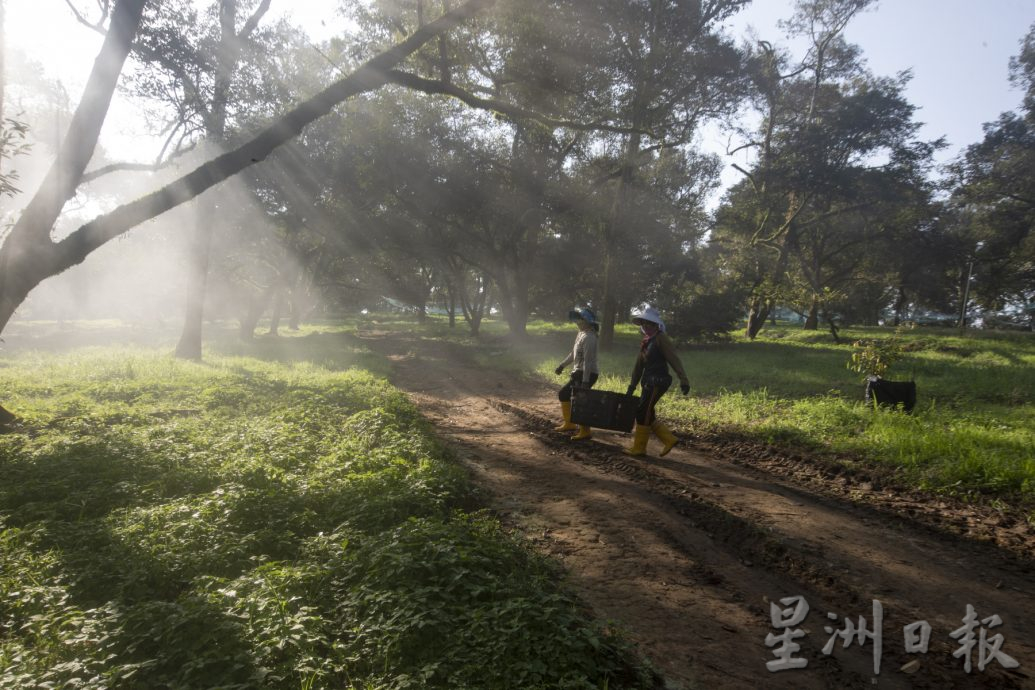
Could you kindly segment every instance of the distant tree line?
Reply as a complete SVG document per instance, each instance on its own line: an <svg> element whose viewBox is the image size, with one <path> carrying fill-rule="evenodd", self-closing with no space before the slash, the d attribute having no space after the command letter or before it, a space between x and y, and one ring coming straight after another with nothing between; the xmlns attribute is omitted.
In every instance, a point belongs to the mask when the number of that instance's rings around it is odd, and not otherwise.
<svg viewBox="0 0 1035 690"><path fill-rule="evenodd" d="M111 239L234 175L246 184L247 201L208 194L198 202L181 357L200 357L205 290L218 283L236 295L242 335L249 338L263 315L295 324L318 304L353 310L387 297L412 305L420 316L435 305L476 334L489 309L497 309L513 334L522 335L530 317L563 315L573 303L593 304L602 319L605 348L631 307L647 300L665 311L683 337L716 337L745 321L748 336L756 336L781 306L799 313L805 329L903 321L924 310L967 317L984 312L986 325L1031 324L1035 299L1035 140L1035 26L1021 42L1009 74L1026 96L1017 111L1005 113L945 171L934 170L934 155L945 142L919 140L915 106L903 96L909 73L889 77L870 73L858 48L844 41L844 28L872 0L799 0L784 27L809 45L797 59L773 42L738 43L724 32L724 23L749 0L383 0L349 5L355 31L316 46L288 24L264 22L272 0L214 0L206 6L186 0L98 2L102 16L79 19L107 37L86 94L73 113L51 174L4 235L0 251L0 329L37 284L79 262ZM69 199L88 197L97 179L135 169L160 170L205 145L209 162L141 200L129 200L56 242L48 235ZM164 115L164 146L151 165L92 159L115 84ZM701 128L719 122L730 135L729 153L749 152L716 209L708 207L725 161L700 147ZM23 132L5 119L0 171L7 192ZM234 214L236 204L259 206L270 221L262 232ZM127 59L136 67L120 80Z"/></svg>
<svg viewBox="0 0 1035 690"><path fill-rule="evenodd" d="M421 315L434 305L476 333L489 307L496 307L514 334L522 334L530 316L561 316L573 303L591 303L602 315L604 345L632 306L648 300L669 313L683 337L715 338L743 321L754 338L780 306L798 313L805 328L837 328L846 324L899 323L926 313L967 317L984 312L986 325L1031 325L1035 286L1031 207L1032 33L1025 40L1010 72L1028 95L1020 113L1008 113L939 177L932 158L945 142L919 140L916 108L903 95L909 74L886 78L867 71L858 48L843 41L843 28L869 2L802 2L787 28L809 40L810 50L797 61L769 42L737 46L719 28L744 2L664 2L542 3L534 13L511 2L483 15L461 32L425 45L405 70L393 70L388 87L351 100L273 156L253 182L303 264L291 277L343 308L370 306L383 295L408 303ZM334 42L320 49L324 80L376 46L407 35L438 8L427 2L378 4L354 15L365 44ZM748 148L754 153L716 209L706 207L724 162L695 143L704 122L725 121L733 133L731 152ZM736 124L746 109L760 116L752 128ZM312 50L303 44L299 60L312 69Z"/></svg>

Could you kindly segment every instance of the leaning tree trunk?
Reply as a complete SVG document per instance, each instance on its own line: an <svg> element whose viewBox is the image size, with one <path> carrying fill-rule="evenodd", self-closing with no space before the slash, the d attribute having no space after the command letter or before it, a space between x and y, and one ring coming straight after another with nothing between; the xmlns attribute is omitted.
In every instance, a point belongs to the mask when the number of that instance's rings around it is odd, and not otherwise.
<svg viewBox="0 0 1035 690"><path fill-rule="evenodd" d="M136 226L194 198L207 189L267 157L275 149L298 135L304 128L352 96L386 85L392 68L431 39L452 28L493 4L493 0L472 0L410 34L406 39L376 56L350 74L278 118L250 140L159 189L100 216L78 228L57 243L49 235L66 201L74 196L94 151L123 65L140 22L146 0L122 0L115 5L112 20L80 101L55 161L37 191L0 246L0 334L31 291L44 280L82 262L92 252Z"/></svg>
<svg viewBox="0 0 1035 690"><path fill-rule="evenodd" d="M835 317L829 313L824 313L824 319L828 324L830 332L836 344L840 344L841 340L839 334L839 329L836 323Z"/></svg>
<svg viewBox="0 0 1035 690"><path fill-rule="evenodd" d="M763 300L757 297L753 297L750 303L746 330L745 334L749 339L753 340L762 329L771 311L772 305L770 300Z"/></svg>
<svg viewBox="0 0 1035 690"><path fill-rule="evenodd" d="M809 312L803 327L806 330L818 330L819 316L819 297L814 294L809 308Z"/></svg>
<svg viewBox="0 0 1035 690"><path fill-rule="evenodd" d="M4 43L0 41L0 128L2 128L5 81L4 77L5 73L4 68ZM14 415L0 405L0 425L5 425L10 423L16 419ZM4 36L4 28L5 22L4 11L4 0L0 0L0 37ZM2 166L2 151L0 151L0 166ZM2 172L2 167L0 167L0 172Z"/></svg>
<svg viewBox="0 0 1035 690"><path fill-rule="evenodd" d="M4 116L4 98L6 81L5 78L5 41L3 40L5 28L5 11L4 0L0 0L0 130L3 126ZM2 172L2 150L0 150L0 172Z"/></svg>
<svg viewBox="0 0 1035 690"><path fill-rule="evenodd" d="M109 29L92 69L82 98L72 118L67 135L61 144L55 160L38 189L0 246L0 334L4 330L17 309L35 287L46 278L56 274L79 262L77 246L69 247L69 237L56 244L50 237L51 231L67 200L73 197L87 165L93 154L116 86L133 39L140 24L145 0L122 0L114 8ZM8 423L16 417L0 406L0 423Z"/></svg>

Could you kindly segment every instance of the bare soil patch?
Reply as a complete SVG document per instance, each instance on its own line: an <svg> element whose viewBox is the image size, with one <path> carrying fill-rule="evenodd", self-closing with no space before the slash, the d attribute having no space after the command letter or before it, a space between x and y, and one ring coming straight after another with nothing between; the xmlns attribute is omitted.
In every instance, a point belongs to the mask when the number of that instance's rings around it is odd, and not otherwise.
<svg viewBox="0 0 1035 690"><path fill-rule="evenodd" d="M554 388L521 379L471 361L461 346L405 335L369 331L358 336L393 360L395 384L409 394L469 469L486 502L503 520L564 565L571 583L599 617L626 631L673 688L1035 688L1035 536L1028 525L981 508L905 492L782 451L737 440L681 434L683 441L666 457L629 458L620 452L629 442L627 435L597 430L592 441L574 442L551 428L559 421ZM776 660L766 635L780 633L770 619L770 602L802 595L810 607L795 656L808 660L807 668L770 672L765 662ZM961 646L949 634L962 627L968 604L982 620L998 614L1003 624L985 628L986 636L1003 635L1001 650L1021 663L1009 671L994 660L978 671L981 626L976 628L971 673L964 672L964 659L952 656ZM832 633L863 617L872 630L875 599L883 606L881 673L875 676L873 640L844 648L839 638L831 655L821 653ZM927 654L906 653L902 627L922 619L932 627Z"/></svg>

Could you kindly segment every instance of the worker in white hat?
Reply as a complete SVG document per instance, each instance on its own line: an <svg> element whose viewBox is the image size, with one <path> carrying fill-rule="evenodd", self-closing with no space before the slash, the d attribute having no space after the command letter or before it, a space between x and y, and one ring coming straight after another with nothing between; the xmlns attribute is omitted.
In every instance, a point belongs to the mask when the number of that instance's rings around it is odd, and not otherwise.
<svg viewBox="0 0 1035 690"><path fill-rule="evenodd" d="M569 319L577 324L578 330L573 349L555 369L555 373L560 375L568 364L573 364L569 380L559 391L558 396L561 404L563 423L554 430L561 431L579 430L570 439L576 441L592 438L591 429L588 425L576 425L571 420L572 396L576 388L590 389L598 379L599 371L597 360L597 348L599 324L594 312L588 308L581 308L569 312Z"/></svg>
<svg viewBox="0 0 1035 690"><path fill-rule="evenodd" d="M665 325L656 309L648 306L635 313L632 321L639 326L643 337L627 394L634 395L637 385L641 386L640 402L637 411L633 445L623 452L635 456L645 455L651 431L664 443L659 456L665 456L679 440L664 424L656 419L655 408L658 401L671 385L672 381L669 366L674 369L679 378L683 395L689 394L689 382L673 344L665 332Z"/></svg>

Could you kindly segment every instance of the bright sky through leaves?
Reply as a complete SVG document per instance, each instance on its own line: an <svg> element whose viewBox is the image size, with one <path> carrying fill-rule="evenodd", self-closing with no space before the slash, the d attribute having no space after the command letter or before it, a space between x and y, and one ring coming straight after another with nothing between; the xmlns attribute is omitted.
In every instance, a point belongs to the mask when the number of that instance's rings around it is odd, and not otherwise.
<svg viewBox="0 0 1035 690"><path fill-rule="evenodd" d="M1021 96L1008 82L1008 60L1018 53L1020 41L1035 21L1035 3L1031 0L883 0L878 7L855 18L846 31L846 39L861 46L871 69L882 76L912 68L914 76L906 95L919 109L918 119L926 124L921 136L930 140L945 135L950 146L939 158L944 161L982 137L982 124L996 119L1002 111L1017 109ZM78 96L100 43L100 37L75 21L64 0L7 0L7 49L26 51L46 68L48 75L61 80L73 98ZM273 0L270 16L290 15L316 40L324 38L344 24L336 12L339 0ZM102 142L115 154L147 159L152 153L143 146L133 108L116 102ZM730 24L731 31L740 36L752 25L761 37L784 42L775 22L789 14L793 3L786 1L758 0ZM706 135L703 143L708 149L721 150L725 143L719 136ZM96 12L92 2L73 0L86 12Z"/></svg>

